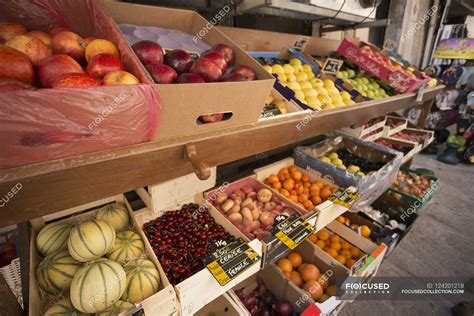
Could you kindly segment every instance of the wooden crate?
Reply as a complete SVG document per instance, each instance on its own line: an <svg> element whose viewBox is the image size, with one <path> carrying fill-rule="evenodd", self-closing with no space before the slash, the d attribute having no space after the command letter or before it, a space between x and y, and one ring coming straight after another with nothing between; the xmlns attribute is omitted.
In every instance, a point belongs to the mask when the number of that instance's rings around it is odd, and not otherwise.
<svg viewBox="0 0 474 316"><path fill-rule="evenodd" d="M344 268L350 276L367 277L375 275L385 255L387 247L384 243L378 245L359 235L351 229L337 221L333 221L326 227L330 232L335 233L340 236L340 238L359 248L364 254L350 269L340 263L319 247L314 244L315 251L320 259L333 266L338 266Z"/></svg>
<svg viewBox="0 0 474 316"><path fill-rule="evenodd" d="M348 134L364 140L369 141L379 138L384 135L384 127L386 123L386 117L373 118L373 120L379 120L371 126L365 127L365 124L357 126L352 126L340 129L340 131L346 134ZM380 129L380 132L372 135L368 136L367 135ZM370 121L366 123L367 125Z"/></svg>
<svg viewBox="0 0 474 316"><path fill-rule="evenodd" d="M319 213L316 222L316 231L321 229L334 220L340 215L347 211L347 208L338 204L333 203L332 201L327 200L315 206L314 212ZM293 158L289 157L264 167L259 168L254 170L257 179L262 182L272 174L278 174L279 170L284 167L289 167L295 165ZM308 175L311 182L319 180L323 181L326 184L338 188L340 187L328 178L322 177L312 169L306 170L298 166L296 166L303 175ZM272 188L269 187L275 194L286 202L293 203L293 202ZM298 205L300 209L303 206Z"/></svg>
<svg viewBox="0 0 474 316"><path fill-rule="evenodd" d="M394 133L389 137L387 138L391 139L400 140L417 145L419 145L419 151L420 151L427 147L434 139L434 132L432 131L422 129L410 128L406 128L401 131L401 132L408 133L423 135L425 136L423 142L420 143L413 141L397 138Z"/></svg>
<svg viewBox="0 0 474 316"><path fill-rule="evenodd" d="M38 315L38 311L43 311L45 307L44 300L44 291L40 289L36 279L36 270L41 258L36 248L36 234L49 222L74 222L94 217L98 208L108 203L117 202L126 206L132 221L133 230L140 234L145 244L145 252L147 256L155 265L160 275L160 287L158 292L144 300L139 305L147 314L153 314L157 309L164 315L177 315L179 308L175 292L172 286L168 281L161 266L157 260L150 246L141 230L133 219L134 215L130 205L123 194L90 203L36 219L30 221L32 228L29 249L31 261L29 268L29 295L30 299L29 312L29 316ZM73 213L78 215L71 216Z"/></svg>
<svg viewBox="0 0 474 316"><path fill-rule="evenodd" d="M134 218L142 234L144 224L163 215L168 211L177 209L187 203L193 203L204 204L205 201L202 193L193 194L202 189L208 189L215 185L215 167L214 169L212 179L204 181L198 180L194 174L191 174L154 185L152 190L148 191L151 195L146 196L149 200L148 204L152 205L153 208L146 207L135 212ZM246 278L255 273L260 269L261 261L253 265L235 279L223 286L219 284L208 270L204 269L178 284L174 286L175 291L180 305L180 313L183 315L190 315L196 312L209 303ZM231 223L217 210L208 206L209 212L216 222L220 225L228 232L235 237L241 237L240 231ZM248 242L253 249L262 257L262 243L256 239ZM171 196L167 198L161 198L166 193ZM154 260L158 261L155 254L153 253ZM142 195L147 191L141 191ZM164 278L169 282L165 274ZM145 238L147 245L149 241Z"/></svg>
<svg viewBox="0 0 474 316"><path fill-rule="evenodd" d="M384 137L390 137L390 136L399 132L406 128L408 123L407 119L403 117L393 116L386 116L386 122L384 128ZM393 121L397 122L397 126L393 127L391 127L388 125L390 121Z"/></svg>
<svg viewBox="0 0 474 316"><path fill-rule="evenodd" d="M396 144L411 148L411 150L406 153L401 152L404 154L404 155L402 159L402 164L406 163L407 162L413 158L415 154L419 153L421 151L422 147L421 145L413 142L407 142L403 140L395 138L383 137L373 141L375 142L380 139L382 139L387 142L392 144Z"/></svg>
<svg viewBox="0 0 474 316"><path fill-rule="evenodd" d="M234 301L228 293L224 293L224 294L220 296L211 302L195 313L195 316L207 316L211 315L226 316L237 316L244 315L245 313L241 306Z"/></svg>

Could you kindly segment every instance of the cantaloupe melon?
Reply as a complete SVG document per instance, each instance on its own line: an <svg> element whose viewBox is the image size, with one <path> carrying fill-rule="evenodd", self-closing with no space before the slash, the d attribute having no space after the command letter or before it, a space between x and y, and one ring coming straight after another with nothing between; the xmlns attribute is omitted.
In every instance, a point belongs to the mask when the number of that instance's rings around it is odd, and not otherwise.
<svg viewBox="0 0 474 316"><path fill-rule="evenodd" d="M111 251L106 255L110 259L116 261L122 264L130 260L139 258L142 253L144 249L144 244L140 235L132 231L124 231L116 234L116 237L114 245Z"/></svg>
<svg viewBox="0 0 474 316"><path fill-rule="evenodd" d="M130 262L124 266L127 277L126 289L122 296L122 300L134 303L140 302L157 292L160 284L160 279L159 272L151 261L144 259L137 259Z"/></svg>
<svg viewBox="0 0 474 316"><path fill-rule="evenodd" d="M44 315L45 316L86 316L86 314L80 312L74 308L70 300L71 299L64 298L66 299L62 299L49 308L47 310Z"/></svg>
<svg viewBox="0 0 474 316"><path fill-rule="evenodd" d="M108 308L106 311L99 313L96 314L96 316L117 316L121 313L130 309L134 307L134 305L128 302L127 302L120 300L119 301L115 303L112 307Z"/></svg>
<svg viewBox="0 0 474 316"><path fill-rule="evenodd" d="M106 254L113 246L115 239L115 231L112 226L103 221L97 220L88 220L73 227L68 240L68 249L72 257L81 262L86 262L95 260Z"/></svg>
<svg viewBox="0 0 474 316"><path fill-rule="evenodd" d="M73 258L72 258L67 250L63 250L46 256L39 264L36 273L37 281L42 289L50 293L58 293L65 290L68 290L76 272L82 267L82 263L77 261Z"/></svg>
<svg viewBox="0 0 474 316"><path fill-rule="evenodd" d="M124 270L119 263L106 259L101 258L93 262L89 262L77 272L71 284L70 291L70 295L73 306L81 312L90 313L95 313L104 311L114 305L120 298L125 290L126 282L126 275Z"/></svg>
<svg viewBox="0 0 474 316"><path fill-rule="evenodd" d="M44 256L46 256L50 254L60 250L67 249L67 242L72 225L68 223L63 223L59 222L49 224L42 228L38 234L36 240L36 245L39 252Z"/></svg>
<svg viewBox="0 0 474 316"><path fill-rule="evenodd" d="M117 203L112 204L105 205L105 206L98 210L96 217L99 220L105 221L114 228L116 232L126 229L129 225L129 214L127 209L124 205Z"/></svg>

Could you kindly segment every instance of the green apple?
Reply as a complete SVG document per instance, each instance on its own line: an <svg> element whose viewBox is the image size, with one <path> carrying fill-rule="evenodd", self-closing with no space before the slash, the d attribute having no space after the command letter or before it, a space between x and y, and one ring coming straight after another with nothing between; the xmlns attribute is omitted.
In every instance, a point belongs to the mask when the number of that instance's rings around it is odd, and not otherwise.
<svg viewBox="0 0 474 316"><path fill-rule="evenodd" d="M355 75L355 71L351 69L347 70L347 72L349 77L354 77Z"/></svg>

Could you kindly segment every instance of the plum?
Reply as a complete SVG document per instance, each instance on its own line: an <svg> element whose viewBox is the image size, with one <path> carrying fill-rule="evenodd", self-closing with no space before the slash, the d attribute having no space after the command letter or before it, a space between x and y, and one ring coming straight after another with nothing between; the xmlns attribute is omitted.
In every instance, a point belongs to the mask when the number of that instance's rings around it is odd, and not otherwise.
<svg viewBox="0 0 474 316"><path fill-rule="evenodd" d="M272 193L269 189L263 188L264 189L260 189L257 194L257 197L259 201L264 203L270 201L272 197Z"/></svg>
<svg viewBox="0 0 474 316"><path fill-rule="evenodd" d="M223 202L220 206L221 210L226 213L234 206L234 201L230 199L227 199L227 200Z"/></svg>

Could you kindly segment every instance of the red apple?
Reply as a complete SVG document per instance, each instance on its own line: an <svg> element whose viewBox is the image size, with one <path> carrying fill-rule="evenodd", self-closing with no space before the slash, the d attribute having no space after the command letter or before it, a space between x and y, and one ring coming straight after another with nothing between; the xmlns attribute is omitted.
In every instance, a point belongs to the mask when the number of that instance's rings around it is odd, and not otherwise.
<svg viewBox="0 0 474 316"><path fill-rule="evenodd" d="M219 66L224 74L227 69L227 64L222 54L219 53L214 51L207 51L203 53L202 53L200 58L204 58L212 60L215 63Z"/></svg>
<svg viewBox="0 0 474 316"><path fill-rule="evenodd" d="M85 59L85 49L86 45L81 37L75 33L67 31L64 31L54 36L52 42L51 47L54 54L65 54L70 56L80 63L84 63Z"/></svg>
<svg viewBox="0 0 474 316"><path fill-rule="evenodd" d="M138 84L141 82L134 75L130 73L125 71L120 70L118 71L110 72L104 77L103 82L104 85L123 85Z"/></svg>
<svg viewBox="0 0 474 316"><path fill-rule="evenodd" d="M30 58L34 65L36 65L43 60L51 56L52 54L51 50L39 39L31 35L19 35L15 37L8 40L4 45L11 47L20 51L27 55Z"/></svg>
<svg viewBox="0 0 474 316"><path fill-rule="evenodd" d="M231 47L225 44L218 44L214 46L213 46L211 50L220 53L224 58L227 64L230 65L233 63L234 59L234 53Z"/></svg>
<svg viewBox="0 0 474 316"><path fill-rule="evenodd" d="M175 70L169 66L161 64L149 64L145 66L156 83L161 84L167 84L171 83L177 78L177 74Z"/></svg>
<svg viewBox="0 0 474 316"><path fill-rule="evenodd" d="M162 48L158 43L146 40L140 41L132 45L132 48L140 60L144 65L151 64L158 64L158 65L163 63L164 56Z"/></svg>
<svg viewBox="0 0 474 316"><path fill-rule="evenodd" d="M53 82L52 88L72 88L79 87L83 88L88 87L96 87L102 85L97 79L92 76L87 74L73 73L69 73L60 76Z"/></svg>
<svg viewBox="0 0 474 316"><path fill-rule="evenodd" d="M10 47L4 45L0 45L0 79L12 79L17 80L24 83L31 84L35 82L34 70L33 65L29 57L23 53L17 50Z"/></svg>
<svg viewBox="0 0 474 316"><path fill-rule="evenodd" d="M85 52L85 58L88 63L91 59L98 54L107 53L114 55L119 58L120 58L120 53L117 47L113 42L103 39L88 39L88 44L84 47L86 47Z"/></svg>
<svg viewBox="0 0 474 316"><path fill-rule="evenodd" d="M97 78L101 79L107 74L111 72L121 70L126 70L120 59L116 56L112 54L107 53L103 53L94 56L90 61L87 66L87 73Z"/></svg>
<svg viewBox="0 0 474 316"><path fill-rule="evenodd" d="M207 82L215 82L220 80L223 74L221 68L215 63L211 60L206 58L200 58L193 64L190 70L191 73L194 73L199 75Z"/></svg>
<svg viewBox="0 0 474 316"><path fill-rule="evenodd" d="M210 123L217 122L222 120L224 115L223 113L214 113L216 114L204 115L199 117L200 121L201 121L204 123Z"/></svg>
<svg viewBox="0 0 474 316"><path fill-rule="evenodd" d="M193 63L193 61L190 55L186 52L183 50L177 49L166 53L164 57L164 63L169 66L173 68L178 74L180 74L188 72Z"/></svg>
<svg viewBox="0 0 474 316"><path fill-rule="evenodd" d="M177 83L183 84L188 83L205 83L205 81L202 77L197 74L193 73L182 73L177 79Z"/></svg>
<svg viewBox="0 0 474 316"><path fill-rule="evenodd" d="M233 68L231 73L233 74L235 73L239 73L243 75L247 81L250 81L255 79L256 77L256 75L252 68L248 67L250 66L242 65L240 65Z"/></svg>
<svg viewBox="0 0 474 316"><path fill-rule="evenodd" d="M17 23L7 22L0 22L0 44L1 44L18 35L26 34L28 31L25 26L22 25Z"/></svg>
<svg viewBox="0 0 474 316"><path fill-rule="evenodd" d="M42 41L47 47L51 47L52 37L51 35L44 32L38 31L31 31L27 34L33 36L38 39Z"/></svg>
<svg viewBox="0 0 474 316"><path fill-rule="evenodd" d="M63 54L54 55L44 60L38 64L37 69L37 73L39 81L41 86L45 88L51 88L55 80L59 77L64 74L71 73L84 73L82 67L71 57L67 55Z"/></svg>
<svg viewBox="0 0 474 316"><path fill-rule="evenodd" d="M11 79L0 79L0 93L3 92L17 91L28 90L35 90L35 87L29 84L24 83L20 81Z"/></svg>
<svg viewBox="0 0 474 316"><path fill-rule="evenodd" d="M242 81L247 81L246 77L240 73L232 73L224 77L222 81L225 82Z"/></svg>
<svg viewBox="0 0 474 316"><path fill-rule="evenodd" d="M59 26L57 27L52 27L54 28L50 29L49 34L53 37L58 34L65 31L70 31L70 29L66 27Z"/></svg>

